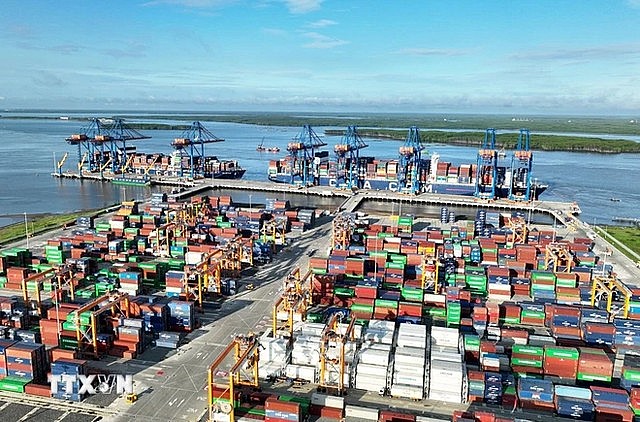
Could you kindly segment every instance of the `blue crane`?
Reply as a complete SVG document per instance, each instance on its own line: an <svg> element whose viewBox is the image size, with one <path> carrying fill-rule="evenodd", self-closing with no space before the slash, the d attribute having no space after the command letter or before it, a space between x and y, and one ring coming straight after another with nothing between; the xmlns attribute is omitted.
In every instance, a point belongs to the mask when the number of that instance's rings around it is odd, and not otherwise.
<svg viewBox="0 0 640 422"><path fill-rule="evenodd" d="M181 135L173 140L171 145L175 149L178 156L179 164L179 176L183 178L185 166L184 167L183 158L187 158L189 162L188 170L190 178L200 177L204 177L205 171L205 149L204 145L208 143L222 142L224 139L219 138L214 135L198 121L194 121L189 128L183 131Z"/></svg>
<svg viewBox="0 0 640 422"><path fill-rule="evenodd" d="M300 183L304 186L315 185L319 176L317 167L319 166L321 153L316 152L321 147L327 145L315 132L310 125L304 125L302 131L295 137L293 141L288 143L287 148L288 154L287 161L291 178L290 184Z"/></svg>
<svg viewBox="0 0 640 422"><path fill-rule="evenodd" d="M343 182L348 189L357 188L361 188L362 175L366 170L366 162L362 163L360 159L359 151L368 146L362 139L358 133L356 126L348 126L347 130L340 143L336 144L334 148L336 158L337 182L339 186Z"/></svg>
<svg viewBox="0 0 640 422"><path fill-rule="evenodd" d="M400 191L415 194L420 192L422 183L421 182L422 177L427 168L427 161L422 159L422 152L425 148L422 142L419 130L416 126L411 126L404 143L399 149L399 168L397 176Z"/></svg>
<svg viewBox="0 0 640 422"><path fill-rule="evenodd" d="M486 131L481 149L479 149L477 157L476 183L475 196L487 199L494 199L496 196L497 180L498 172L497 168L498 154L496 150L496 129L489 127Z"/></svg>
<svg viewBox="0 0 640 422"><path fill-rule="evenodd" d="M509 198L513 200L531 200L531 191L532 183L531 185L533 154L530 150L530 131L527 129L520 129L516 149L513 154L511 165L511 180L509 188Z"/></svg>
<svg viewBox="0 0 640 422"><path fill-rule="evenodd" d="M85 162L89 172L100 172L101 176L107 167L111 165L111 171L115 173L124 167L127 160L127 154L130 152L126 145L126 141L151 138L128 127L121 118L111 119L92 118L87 126L83 128L79 134L74 134L65 139L67 143L78 147L78 173L81 178Z"/></svg>

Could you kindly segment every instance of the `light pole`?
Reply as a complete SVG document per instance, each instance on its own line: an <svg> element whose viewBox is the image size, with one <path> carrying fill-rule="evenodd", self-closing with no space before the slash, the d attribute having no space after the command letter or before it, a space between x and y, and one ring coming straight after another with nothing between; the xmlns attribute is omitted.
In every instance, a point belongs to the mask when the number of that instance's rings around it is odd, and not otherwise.
<svg viewBox="0 0 640 422"><path fill-rule="evenodd" d="M247 195L249 196L249 200L250 214L250 221L252 221L252 194Z"/></svg>
<svg viewBox="0 0 640 422"><path fill-rule="evenodd" d="M24 212L25 234L26 242L26 248L29 249L29 234L28 229L27 214L28 213Z"/></svg>

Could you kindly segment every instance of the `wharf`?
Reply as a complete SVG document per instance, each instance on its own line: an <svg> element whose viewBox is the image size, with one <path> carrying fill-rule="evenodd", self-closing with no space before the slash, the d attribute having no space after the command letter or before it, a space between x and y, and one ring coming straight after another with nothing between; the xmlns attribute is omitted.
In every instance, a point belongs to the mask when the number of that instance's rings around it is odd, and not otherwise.
<svg viewBox="0 0 640 422"><path fill-rule="evenodd" d="M50 174L55 177L61 178L87 180L105 182L111 182L115 178L124 176L120 174L105 173L101 174L97 173L91 173L85 172L81 174L77 173L67 172L60 173L54 172ZM185 179L171 177L160 177L149 175L148 178L151 185L160 185L182 187L193 187L197 186L197 182ZM133 178L138 175L132 174L125 174L125 176L130 176Z"/></svg>

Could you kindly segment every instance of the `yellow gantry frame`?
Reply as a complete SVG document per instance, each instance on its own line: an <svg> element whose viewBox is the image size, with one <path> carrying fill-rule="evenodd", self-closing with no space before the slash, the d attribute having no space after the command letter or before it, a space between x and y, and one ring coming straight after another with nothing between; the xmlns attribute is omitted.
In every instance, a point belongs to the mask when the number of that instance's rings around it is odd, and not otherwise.
<svg viewBox="0 0 640 422"><path fill-rule="evenodd" d="M200 263L195 266L191 275L187 274L183 280L185 292L188 300L193 290L197 290L195 298L200 308L203 308L204 292L209 290L210 285L213 283L216 287L216 292L221 293L221 268L219 258L223 252L217 249L206 254ZM196 284L195 288L189 283L189 279L192 274L196 276Z"/></svg>
<svg viewBox="0 0 640 422"><path fill-rule="evenodd" d="M571 272L574 262L573 257L568 249L567 245L558 243L549 243L545 249L545 268L550 271L557 272L560 265L565 267L562 272Z"/></svg>
<svg viewBox="0 0 640 422"><path fill-rule="evenodd" d="M274 244L277 244L277 239L281 239L281 244L285 243L286 226L284 221L280 221L275 219L263 222L263 226L260 231L260 236L261 240L265 242L270 241Z"/></svg>
<svg viewBox="0 0 640 422"><path fill-rule="evenodd" d="M35 282L36 286L35 293L35 297L37 305L37 312L40 317L41 301L41 283L44 279L51 278L55 276L56 268L51 268L42 272L34 274L22 280L22 289L24 302L27 309L30 309L30 301L29 290L27 287L27 283L31 282Z"/></svg>
<svg viewBox="0 0 640 422"><path fill-rule="evenodd" d="M311 302L311 280L314 274L309 270L302 278L300 268L296 268L284 279L284 287L282 295L274 303L272 316L273 320L272 324L273 336L276 337L279 330L277 312L282 311L287 313L287 321L282 328L288 331L290 342L293 338L293 317L295 313L300 313L305 320L308 306Z"/></svg>
<svg viewBox="0 0 640 422"><path fill-rule="evenodd" d="M434 293L439 293L439 284L438 280L439 266L439 260L435 256L435 254L425 253L423 256L421 267L422 267L421 286L423 291L429 288L433 284ZM435 270L428 270L427 267L433 267Z"/></svg>
<svg viewBox="0 0 640 422"><path fill-rule="evenodd" d="M355 225L353 220L344 214L340 214L335 217L332 223L332 237L331 246L336 249L344 250L348 247L351 235L353 231Z"/></svg>
<svg viewBox="0 0 640 422"><path fill-rule="evenodd" d="M595 306L596 299L600 299L605 294L607 298L607 305L606 310L611 313L613 294L615 290L622 293L624 297L623 302L623 317L627 319L629 310L632 293L628 287L621 281L615 278L598 276L593 278L591 292L591 307Z"/></svg>
<svg viewBox="0 0 640 422"><path fill-rule="evenodd" d="M527 243L528 229L525 219L521 217L511 217L509 223L509 228L511 229L511 233L508 236L507 240L507 244L512 247L516 244L523 244Z"/></svg>
<svg viewBox="0 0 640 422"><path fill-rule="evenodd" d="M345 356L345 345L348 340L354 341L353 331L356 319L352 318L344 333L340 333L338 314L333 314L327 323L322 333L320 345L320 373L319 386L323 388L329 388L336 389L339 395L342 395L346 389L344 383L345 369L346 365ZM339 374L337 385L327 379L329 365L337 365ZM328 357L329 342L337 342L339 349L339 354L338 359Z"/></svg>
<svg viewBox="0 0 640 422"><path fill-rule="evenodd" d="M259 342L251 332L248 336L239 336L234 339L213 362L209 367L208 372L208 398L209 420L213 422L214 406L213 400L220 397L213 397L213 387L215 387L215 379L216 371L224 361L232 352L234 353L235 363L228 372L228 382L226 391L229 392L231 412L229 413L230 421L235 421L234 409L235 405L234 400L235 386L244 386L259 387L258 373L259 353ZM242 376L245 365L251 372L250 376L242 378Z"/></svg>
<svg viewBox="0 0 640 422"><path fill-rule="evenodd" d="M75 311L76 337L80 354L87 354L99 358L97 340L98 328L98 317L102 314L108 311L118 311L126 317L129 318L129 298L128 294L122 293L108 293L86 304ZM83 331L81 323L81 314L85 312L91 312L90 323Z"/></svg>
<svg viewBox="0 0 640 422"><path fill-rule="evenodd" d="M175 234L176 222L170 222L164 224L156 229L156 235L155 256L171 256L170 248L171 240Z"/></svg>

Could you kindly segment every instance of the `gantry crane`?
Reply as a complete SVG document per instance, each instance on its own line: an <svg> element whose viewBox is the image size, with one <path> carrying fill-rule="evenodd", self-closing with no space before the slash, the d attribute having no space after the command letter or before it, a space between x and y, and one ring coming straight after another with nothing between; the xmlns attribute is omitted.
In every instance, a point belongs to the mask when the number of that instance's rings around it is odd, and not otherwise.
<svg viewBox="0 0 640 422"><path fill-rule="evenodd" d="M183 282L187 300L195 300L202 311L203 305L205 292L211 292L221 294L221 267L220 260L224 251L216 249L204 255L202 261L186 272Z"/></svg>
<svg viewBox="0 0 640 422"><path fill-rule="evenodd" d="M509 219L508 226L510 230L507 236L507 241L506 243L512 247L516 244L523 244L527 243L527 237L529 231L524 217L514 216Z"/></svg>
<svg viewBox="0 0 640 422"><path fill-rule="evenodd" d="M76 338L78 342L78 350L81 355L92 356L96 358L100 358L97 339L97 335L101 329L99 317L110 312L110 317L117 318L122 317L129 318L129 296L125 293L108 293L86 304L74 311L76 330Z"/></svg>
<svg viewBox="0 0 640 422"><path fill-rule="evenodd" d="M228 421L236 421L234 412L236 392L237 387L259 389L258 369L260 344L252 332L246 336L237 336L232 341L214 361L208 369L208 401L209 421L216 421L215 413L223 413L228 416ZM234 360L232 366L228 369L222 365L233 354ZM219 378L224 378L224 382L215 382Z"/></svg>
<svg viewBox="0 0 640 422"><path fill-rule="evenodd" d="M547 271L558 272L571 272L574 265L574 258L566 244L558 243L551 243L546 245L545 250L545 267Z"/></svg>
<svg viewBox="0 0 640 422"><path fill-rule="evenodd" d="M355 220L351 214L341 213L334 218L332 222L332 237L331 246L333 249L346 250L350 244L351 236L355 227Z"/></svg>
<svg viewBox="0 0 640 422"><path fill-rule="evenodd" d="M340 143L334 145L334 152L336 157L337 177L337 185L344 184L347 189L358 188L362 188L362 176L366 169L366 163L362 163L360 159L359 151L368 146L362 139L358 133L356 126L348 126L347 130Z"/></svg>
<svg viewBox="0 0 640 422"><path fill-rule="evenodd" d="M291 178L290 183L295 184L300 183L304 186L318 184L319 172L318 167L320 163L320 159L317 154L317 149L327 145L315 132L310 125L304 125L302 130L292 142L287 144L288 157L287 161Z"/></svg>
<svg viewBox="0 0 640 422"><path fill-rule="evenodd" d="M68 152L65 152L61 160L57 161L55 159L55 153L54 156L54 161L56 161L56 166L55 170L58 175L61 175L62 173L62 168L65 162L68 157Z"/></svg>
<svg viewBox="0 0 640 422"><path fill-rule="evenodd" d="M511 168L511 179L509 185L509 198L512 200L522 200L527 201L532 199L532 182L531 184L533 156L532 151L530 151L530 131L527 129L520 129L516 149L512 155Z"/></svg>
<svg viewBox="0 0 640 422"><path fill-rule="evenodd" d="M188 158L189 162L188 174L189 178L193 179L199 177L204 177L205 173L205 144L219 142L223 142L224 139L219 138L214 135L198 121L194 121L192 125L181 134L180 137L174 139L171 144L177 153L180 166L178 176L184 177L184 167L182 161L183 157Z"/></svg>
<svg viewBox="0 0 640 422"><path fill-rule="evenodd" d="M281 335L288 337L291 342L293 340L293 336L295 315L299 315L301 320L305 319L308 306L311 304L311 281L313 274L309 270L303 277L298 267L288 275L284 281L284 286L282 296L275 301L273 308L273 324L272 328L274 337Z"/></svg>
<svg viewBox="0 0 640 422"><path fill-rule="evenodd" d="M421 269L422 273L421 278L421 287L423 291L432 291L438 295L440 292L440 286L438 277L440 262L436 255L436 250L432 253L424 253L422 257Z"/></svg>
<svg viewBox="0 0 640 422"><path fill-rule="evenodd" d="M153 249L153 255L161 257L171 257L171 244L175 236L175 232L177 225L177 221L172 221L167 223L166 223L155 229L155 235L156 241ZM154 233L152 232L150 236L151 238Z"/></svg>
<svg viewBox="0 0 640 422"><path fill-rule="evenodd" d="M419 193L422 185L421 180L423 173L427 168L427 161L422 159L422 152L425 148L422 142L419 130L416 126L412 126L409 130L407 137L403 145L399 149L399 168L397 176L398 177L399 191L412 194Z"/></svg>
<svg viewBox="0 0 640 422"><path fill-rule="evenodd" d="M262 226L260 229L260 240L264 242L269 242L275 245L282 245L286 244L286 221L278 218L272 218L274 219L264 221Z"/></svg>
<svg viewBox="0 0 640 422"><path fill-rule="evenodd" d="M55 285L54 291L62 293L62 290L69 289L71 300L75 300L75 287L73 281L73 273L68 266L64 265L59 267L54 267L32 275L22 280L22 289L24 302L27 309L31 309L31 300L34 299L37 307L36 310L38 316L41 316L42 304L42 283L47 280L51 280ZM34 288L29 287L29 283L34 283ZM55 297L56 303L60 298Z"/></svg>
<svg viewBox="0 0 640 422"><path fill-rule="evenodd" d="M596 307L596 301L600 302L602 300L606 299L606 310L611 314L615 311L612 306L614 299L622 302L622 306L617 312L622 312L622 318L628 318L628 316L630 305L630 301L633 295L630 289L621 281L613 277L595 276L592 281L591 296L591 306Z"/></svg>
<svg viewBox="0 0 640 422"><path fill-rule="evenodd" d="M484 199L494 199L497 193L498 163L498 153L496 149L496 130L492 128L486 129L482 147L478 152L477 159L476 182L475 196Z"/></svg>
<svg viewBox="0 0 640 422"><path fill-rule="evenodd" d="M325 392L329 390L334 391L340 396L344 394L348 386L344 383L346 364L345 350L347 341L354 341L354 329L356 318L351 318L346 330L342 331L339 326L341 314L336 313L331 316L322 333L320 344L320 376L318 386L318 391ZM338 373L338 380L332 379L331 374Z"/></svg>
<svg viewBox="0 0 640 422"><path fill-rule="evenodd" d="M105 119L96 118L92 118L87 126L83 128L81 134L74 134L67 138L65 142L78 147L78 163L84 163L83 154L85 150L88 158L88 171L91 172L103 171L106 167L106 163L111 164L111 170L114 174L120 170L127 162L129 153L133 153L135 149L129 149L126 145L127 141L150 138L126 126L123 120L119 118L111 119L107 119L110 124L104 123ZM82 165L79 165L79 176L82 177Z"/></svg>

